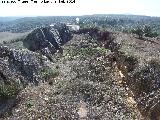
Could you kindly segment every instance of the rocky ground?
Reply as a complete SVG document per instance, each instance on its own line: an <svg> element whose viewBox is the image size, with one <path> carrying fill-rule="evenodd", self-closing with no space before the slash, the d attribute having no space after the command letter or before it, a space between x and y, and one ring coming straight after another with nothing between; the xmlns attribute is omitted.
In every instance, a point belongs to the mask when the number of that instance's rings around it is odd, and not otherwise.
<svg viewBox="0 0 160 120"><path fill-rule="evenodd" d="M138 120L149 119L154 120L159 119L159 76L159 60L158 62L159 54L159 45L158 40L146 38L142 40L136 38L132 35L112 32L102 31L95 29L86 29L72 34L72 39L70 40L62 46L60 46L63 51L52 54L49 59L45 57L40 48L36 48L36 52L27 51L33 56L37 55L37 58L31 59L31 63L38 59L38 62L35 62L38 67L38 72L41 68L39 79L34 79L38 81L37 85L29 83L36 83L31 81L27 84L23 84L22 88L16 92L16 104L12 105L10 112L3 114L2 119L9 120L64 120ZM13 55L8 53L15 53L15 55L20 54L9 49L3 50L5 54L2 54L3 62L5 58L8 64ZM27 73L28 69L34 68L32 64L31 68L23 69L26 67L18 68L18 71L24 71L25 74L19 74L26 80L34 80L31 78L27 78L32 74ZM16 62L11 64L15 70L16 67L20 62L16 56ZM0 78L4 81L3 75L5 75L2 69L0 69L3 74ZM41 49L48 47L46 43ZM34 73L34 75L38 76L39 72ZM4 86L9 83L3 82ZM42 32L38 32L40 37ZM6 67L7 71L10 67ZM23 56L22 54L17 56ZM16 76L17 71L15 73Z"/></svg>

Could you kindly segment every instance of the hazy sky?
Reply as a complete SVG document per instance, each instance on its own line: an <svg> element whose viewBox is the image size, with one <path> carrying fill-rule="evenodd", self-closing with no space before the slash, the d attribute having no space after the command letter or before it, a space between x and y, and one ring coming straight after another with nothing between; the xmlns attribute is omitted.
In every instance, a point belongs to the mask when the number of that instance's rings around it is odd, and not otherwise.
<svg viewBox="0 0 160 120"><path fill-rule="evenodd" d="M12 4L5 4L1 2L3 0L0 0L0 16L43 16L62 15L79 15L98 14L130 14L143 15L156 16L160 16L160 0L76 0L76 3L70 4L57 4L54 3L50 4L46 4L42 3L36 4L31 3L25 4L20 3ZM43 0L38 0L41 1ZM9 1L11 0L7 0ZM52 1L54 0L50 0Z"/></svg>

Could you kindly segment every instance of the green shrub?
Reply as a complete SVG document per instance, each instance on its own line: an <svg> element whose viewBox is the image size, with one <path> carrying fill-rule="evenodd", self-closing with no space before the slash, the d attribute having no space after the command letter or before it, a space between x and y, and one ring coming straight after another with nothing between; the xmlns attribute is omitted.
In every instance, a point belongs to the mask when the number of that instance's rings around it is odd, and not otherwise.
<svg viewBox="0 0 160 120"><path fill-rule="evenodd" d="M34 101L32 100L28 100L26 103L26 107L28 108L32 108L34 105Z"/></svg>
<svg viewBox="0 0 160 120"><path fill-rule="evenodd" d="M18 84L12 84L10 85L0 85L0 97L3 98L10 98L16 96L21 88L22 87Z"/></svg>
<svg viewBox="0 0 160 120"><path fill-rule="evenodd" d="M50 68L43 68L40 72L41 76L46 79L54 78L58 76L59 75L59 71L58 70L54 70Z"/></svg>
<svg viewBox="0 0 160 120"><path fill-rule="evenodd" d="M144 25L146 26L140 27L139 26L135 29L133 29L132 28L131 33L138 35L138 36L140 39L144 37L143 36L147 37L151 37L151 38L159 36L158 35L158 33L157 32L153 32L153 31L150 26Z"/></svg>
<svg viewBox="0 0 160 120"><path fill-rule="evenodd" d="M82 57L91 56L101 54L105 54L107 50L107 49L100 47L96 47L98 48L84 48L76 49L68 50L67 54L72 58L73 57L78 55Z"/></svg>
<svg viewBox="0 0 160 120"><path fill-rule="evenodd" d="M138 35L139 39L143 38L143 34L144 34L143 30L139 27L136 29L131 30L131 33Z"/></svg>

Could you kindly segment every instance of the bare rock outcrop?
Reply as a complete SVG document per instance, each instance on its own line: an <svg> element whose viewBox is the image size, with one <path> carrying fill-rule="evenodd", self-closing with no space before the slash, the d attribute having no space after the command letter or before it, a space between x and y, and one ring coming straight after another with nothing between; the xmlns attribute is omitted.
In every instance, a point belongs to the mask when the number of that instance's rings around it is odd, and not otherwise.
<svg viewBox="0 0 160 120"><path fill-rule="evenodd" d="M38 28L31 32L26 38L23 42L23 45L27 48L32 51L40 52L41 53L49 58L49 56L53 54L58 50L61 52L62 52L62 50L61 46L72 38L72 35L69 29L66 25L67 24L55 24L54 26L50 27L46 27Z"/></svg>
<svg viewBox="0 0 160 120"><path fill-rule="evenodd" d="M53 64L45 57L36 53L26 50L19 50L9 49L9 48L4 46L0 46L0 115L9 110L16 102L16 97L20 90L24 88L26 85L30 84L37 85L41 82L43 82L47 79L45 79L46 71L44 70L52 70L50 66Z"/></svg>

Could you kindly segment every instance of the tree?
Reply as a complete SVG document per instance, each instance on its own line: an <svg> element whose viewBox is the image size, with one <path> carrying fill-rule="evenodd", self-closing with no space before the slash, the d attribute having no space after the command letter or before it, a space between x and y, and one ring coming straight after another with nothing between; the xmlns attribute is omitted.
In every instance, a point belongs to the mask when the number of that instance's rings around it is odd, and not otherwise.
<svg viewBox="0 0 160 120"><path fill-rule="evenodd" d="M151 38L159 36L158 35L158 33L157 32L153 32L153 31L150 26L146 26L145 24L144 31L144 36L147 37L151 37Z"/></svg>
<svg viewBox="0 0 160 120"><path fill-rule="evenodd" d="M158 33L157 32L153 32L153 31L150 26L145 25L144 27L138 27L137 29L133 29L132 28L131 33L138 35L139 39L142 39L144 35L146 37L151 37L151 38L159 36L158 35Z"/></svg>
<svg viewBox="0 0 160 120"><path fill-rule="evenodd" d="M144 33L145 38L146 37L150 37L152 33L151 27L146 25L145 25L143 29Z"/></svg>
<svg viewBox="0 0 160 120"><path fill-rule="evenodd" d="M143 37L144 32L143 31L139 26L137 29L133 29L132 28L131 33L137 34L135 35L138 35L139 39L142 39Z"/></svg>
<svg viewBox="0 0 160 120"><path fill-rule="evenodd" d="M157 37L158 35L158 33L156 32L151 32L153 33L149 36L152 37Z"/></svg>

